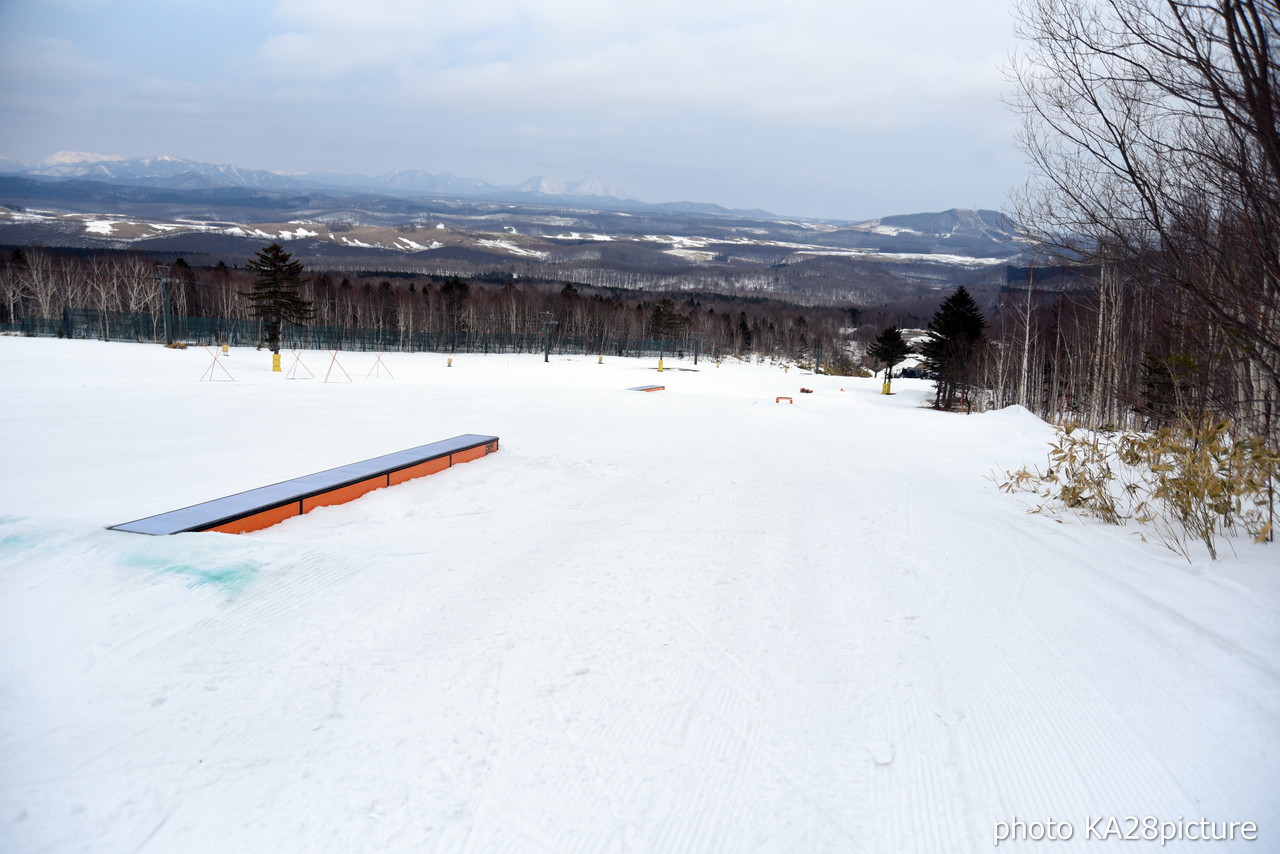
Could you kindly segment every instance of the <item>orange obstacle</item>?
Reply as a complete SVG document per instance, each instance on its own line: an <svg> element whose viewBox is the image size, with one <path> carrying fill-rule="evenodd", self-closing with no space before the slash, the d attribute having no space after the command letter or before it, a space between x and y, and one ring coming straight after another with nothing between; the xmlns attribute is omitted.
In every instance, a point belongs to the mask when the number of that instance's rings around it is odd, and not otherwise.
<svg viewBox="0 0 1280 854"><path fill-rule="evenodd" d="M794 403L792 397L788 396L779 396L775 398L775 403L780 403L784 400L790 404Z"/></svg>
<svg viewBox="0 0 1280 854"><path fill-rule="evenodd" d="M647 392L653 392L665 390L665 386L659 385L645 385L629 388L628 390Z"/></svg>
<svg viewBox="0 0 1280 854"><path fill-rule="evenodd" d="M460 436L304 476L130 522L114 525L110 529L155 535L210 531L226 533L242 533L262 529L320 507L349 502L373 490L394 485L488 455L498 450L499 437L466 434Z"/></svg>

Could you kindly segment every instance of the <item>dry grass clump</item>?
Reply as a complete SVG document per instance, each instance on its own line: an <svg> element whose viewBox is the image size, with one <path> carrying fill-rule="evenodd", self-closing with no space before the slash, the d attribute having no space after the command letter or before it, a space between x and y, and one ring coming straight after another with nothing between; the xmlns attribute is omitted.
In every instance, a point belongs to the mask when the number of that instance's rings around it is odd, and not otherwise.
<svg viewBox="0 0 1280 854"><path fill-rule="evenodd" d="M1005 492L1035 492L1043 500L1032 512L1052 512L1063 507L1119 526L1131 519L1149 528L1161 543L1189 558L1189 543L1200 540L1216 560L1219 541L1223 536L1246 533L1259 543L1273 539L1276 488L1280 483L1280 452L1257 437L1238 435L1228 420L1204 418L1146 432L1092 432L1069 424L1050 447L1047 470L1026 467L1007 473L998 486Z"/></svg>

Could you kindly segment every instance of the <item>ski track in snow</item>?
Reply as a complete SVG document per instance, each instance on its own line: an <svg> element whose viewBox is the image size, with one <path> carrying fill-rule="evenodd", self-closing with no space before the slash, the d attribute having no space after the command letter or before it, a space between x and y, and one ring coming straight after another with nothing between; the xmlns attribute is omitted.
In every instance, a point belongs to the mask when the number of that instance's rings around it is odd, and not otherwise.
<svg viewBox="0 0 1280 854"><path fill-rule="evenodd" d="M1050 429L1023 412L954 417L920 409L928 385L899 380L886 398L875 380L815 376L732 362L655 375L648 360L495 356L386 355L397 381L365 379L374 354L341 354L355 384L284 381L263 353L238 348L226 362L238 383L197 383L209 355L138 345L0 338L7 482L0 520L0 851L962 852L990 850L994 821L1056 818L1076 824L1075 842L1004 844L1011 851L1084 847L1084 819L1104 814L1258 821L1265 851L1280 819L1280 671L1274 550L1239 543L1240 559L1192 564L1119 528L1028 515L985 476L1042 457ZM103 530L103 526L468 431L500 435L500 453L248 535L191 534L152 538ZM772 402L802 385L816 389L789 406ZM668 391L643 395L625 389L658 379ZM1212 845L1173 842L1162 851L1202 851Z"/></svg>

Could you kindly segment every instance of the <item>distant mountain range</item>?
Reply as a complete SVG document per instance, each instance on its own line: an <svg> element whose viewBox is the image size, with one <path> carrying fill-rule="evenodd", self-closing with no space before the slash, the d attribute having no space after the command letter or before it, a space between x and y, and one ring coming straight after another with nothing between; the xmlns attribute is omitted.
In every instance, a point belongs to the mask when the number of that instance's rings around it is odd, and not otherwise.
<svg viewBox="0 0 1280 854"><path fill-rule="evenodd" d="M65 181L75 179L117 185L182 190L206 190L240 188L286 192L339 192L372 193L409 198L442 197L525 203L582 204L613 209L658 209L771 216L767 211L733 211L717 205L692 202L652 204L629 199L617 187L594 179L566 183L537 175L513 186L496 185L482 180L420 170L406 170L379 176L326 172L304 173L285 173L206 163L172 156L133 158L82 152L60 152L32 166L0 156L0 174Z"/></svg>
<svg viewBox="0 0 1280 854"><path fill-rule="evenodd" d="M496 274L628 288L750 293L806 301L837 301L868 305L894 300L919 300L959 284L994 295L1007 284L1012 269L1028 261L1030 249L1011 220L996 211L958 209L884 217L860 223L784 218L761 211L732 211L716 205L689 203L648 204L620 198L615 189L595 182L565 184L537 178L506 188L448 174L408 171L378 177L332 174L287 175L169 157L131 159L67 151L32 167L0 161L0 246L132 251L205 263L238 263L269 242L280 242L307 265L481 276Z"/></svg>

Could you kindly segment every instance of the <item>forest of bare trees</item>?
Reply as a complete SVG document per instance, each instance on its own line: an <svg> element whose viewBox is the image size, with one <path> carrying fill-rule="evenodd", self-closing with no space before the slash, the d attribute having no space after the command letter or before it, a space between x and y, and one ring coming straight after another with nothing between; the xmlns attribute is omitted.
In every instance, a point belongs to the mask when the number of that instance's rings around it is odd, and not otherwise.
<svg viewBox="0 0 1280 854"><path fill-rule="evenodd" d="M1026 0L1020 7L1020 33L1027 46L1010 69L1018 87L1013 101L1024 117L1023 146L1036 168L1015 215L1055 262L1077 265L1094 287L1046 305L1032 280L1009 294L987 359L987 384L1000 402L1020 402L1043 414L1069 408L1093 427L1211 416L1232 419L1242 430L1276 440L1280 394L1280 24L1276 0Z"/></svg>
<svg viewBox="0 0 1280 854"><path fill-rule="evenodd" d="M773 299L679 292L667 294L596 287L580 283L535 281L499 274L470 278L310 269L298 293L311 304L313 315L305 326L285 326L282 346L352 349L539 352L545 347L542 313L553 315L552 350L593 354L685 353L713 356L757 354L800 361L819 359L827 370L849 370L848 331L856 325L857 309L794 305ZM241 266L192 267L181 260L163 264L137 253L105 252L88 255L31 247L10 252L3 265L0 327L21 333L109 339L159 341L165 338L166 297L172 326L168 338L196 343L258 344L264 338L251 306L252 270Z"/></svg>
<svg viewBox="0 0 1280 854"><path fill-rule="evenodd" d="M1122 277L1115 267L1083 268L1077 275L1090 286L1061 290L1052 283L1037 283L1034 268L1027 279L1007 286L973 365L973 391L985 408L1019 404L1053 422L1077 421L1095 429L1139 429L1203 414L1236 416L1242 411L1237 386L1239 362L1230 355L1230 343L1218 329L1186 321L1192 309L1185 294L1158 292ZM1258 429L1267 429L1264 417Z"/></svg>

